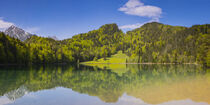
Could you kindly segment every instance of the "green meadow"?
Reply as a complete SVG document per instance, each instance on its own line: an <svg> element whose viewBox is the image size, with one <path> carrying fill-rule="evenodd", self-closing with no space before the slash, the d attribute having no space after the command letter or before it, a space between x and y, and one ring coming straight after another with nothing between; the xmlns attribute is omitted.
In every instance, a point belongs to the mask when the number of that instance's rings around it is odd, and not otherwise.
<svg viewBox="0 0 210 105"><path fill-rule="evenodd" d="M121 52L123 51L118 51L118 53L113 55L110 57L104 58L106 59L102 58L98 59L94 61L91 61L83 62L83 64L125 64L126 63L126 59L130 58L125 54Z"/></svg>

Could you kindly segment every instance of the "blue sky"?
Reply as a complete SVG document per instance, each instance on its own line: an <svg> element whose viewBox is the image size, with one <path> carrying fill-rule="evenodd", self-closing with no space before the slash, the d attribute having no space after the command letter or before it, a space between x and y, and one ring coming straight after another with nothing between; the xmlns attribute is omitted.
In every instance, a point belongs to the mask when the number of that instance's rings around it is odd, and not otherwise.
<svg viewBox="0 0 210 105"><path fill-rule="evenodd" d="M94 29L98 29L102 25L110 23L117 23L120 28L125 31L133 29L141 26L142 24L153 21L157 21L165 24L174 25L187 26L191 26L195 24L205 24L210 23L210 0L1 0L0 13L0 29L3 30L9 26L13 24L30 32L36 34L40 36L56 36L60 39L69 38L76 34L81 33L87 32Z"/></svg>

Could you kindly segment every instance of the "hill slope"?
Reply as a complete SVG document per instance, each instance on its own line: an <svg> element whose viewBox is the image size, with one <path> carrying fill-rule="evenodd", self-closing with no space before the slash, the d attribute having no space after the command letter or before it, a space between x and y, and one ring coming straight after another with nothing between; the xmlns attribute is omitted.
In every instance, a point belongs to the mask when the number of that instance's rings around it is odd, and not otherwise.
<svg viewBox="0 0 210 105"><path fill-rule="evenodd" d="M128 55L130 55L131 60L130 58L129 62L136 62L140 63L145 62L149 62L170 63L194 63L194 62L206 64L206 66L209 59L210 41L210 24L202 25L196 25L189 28L185 27L174 26L166 25L158 23L148 23L141 27L132 31L127 32L124 39L124 52Z"/></svg>

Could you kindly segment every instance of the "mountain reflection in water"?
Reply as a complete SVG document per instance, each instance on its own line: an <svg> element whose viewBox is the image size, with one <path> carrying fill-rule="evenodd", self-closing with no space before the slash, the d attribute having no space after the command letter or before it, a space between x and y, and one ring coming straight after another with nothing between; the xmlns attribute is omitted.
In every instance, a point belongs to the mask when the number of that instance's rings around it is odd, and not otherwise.
<svg viewBox="0 0 210 105"><path fill-rule="evenodd" d="M126 65L115 64L111 65L99 65L87 66L81 65L71 66L73 65L65 66L54 66L22 67L1 67L0 74L0 105L12 104L17 105L25 105L29 104L36 105L43 105L47 104L56 105L68 105L70 104L75 105L90 104L105 105L109 104L116 105L130 104L137 105L141 104L146 105L156 104L165 105L206 105L210 104L210 70L201 68L201 67L194 65Z"/></svg>

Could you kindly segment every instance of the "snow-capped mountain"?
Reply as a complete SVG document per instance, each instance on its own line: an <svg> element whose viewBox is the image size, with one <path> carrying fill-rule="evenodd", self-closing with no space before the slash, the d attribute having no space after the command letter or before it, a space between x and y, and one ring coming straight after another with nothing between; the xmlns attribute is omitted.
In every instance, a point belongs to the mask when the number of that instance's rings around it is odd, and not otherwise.
<svg viewBox="0 0 210 105"><path fill-rule="evenodd" d="M8 36L16 38L22 41L24 41L32 36L33 35L29 33L24 31L24 30L13 25L9 27L9 28L5 30L5 34L10 35Z"/></svg>

